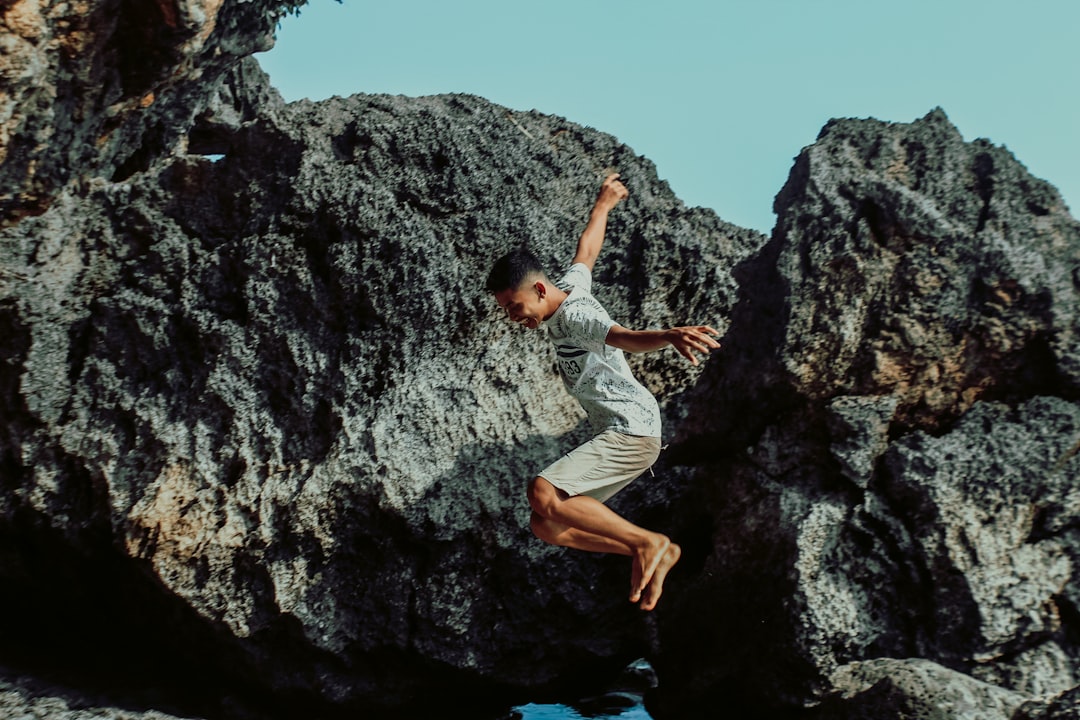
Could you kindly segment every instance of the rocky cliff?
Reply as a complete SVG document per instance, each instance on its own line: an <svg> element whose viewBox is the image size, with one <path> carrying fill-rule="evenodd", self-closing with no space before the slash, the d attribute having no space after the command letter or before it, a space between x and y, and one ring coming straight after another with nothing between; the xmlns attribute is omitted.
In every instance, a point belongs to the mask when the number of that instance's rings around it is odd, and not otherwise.
<svg viewBox="0 0 1080 720"><path fill-rule="evenodd" d="M3 4L10 102L1 144L5 227L0 232L0 579L0 660L18 675L50 678L139 706L209 717L325 717L348 712L399 716L452 706L496 715L514 702L587 693L643 654L660 676L648 708L658 718L691 718L719 704L759 718L797 709L811 717L1052 717L1075 706L1080 635L1080 492L1080 228L1051 186L1032 177L1005 148L963 140L940 109L910 124L834 120L799 157L776 201L778 223L770 239L679 202L648 161L610 136L540 112L518 113L471 96L415 98L364 95L284 105L248 54L263 47L286 3L91 3L79 8L26 1ZM636 483L614 501L626 515L674 534L686 549L658 611L646 616L625 602L626 562L551 549L529 536L522 487L532 472L583 434L581 413L556 382L546 341L503 321L481 284L491 260L509 247L528 244L554 269L566 264L606 169L619 169L632 194L612 217L596 293L622 323L642 327L706 321L722 330L724 350L696 369L669 351L633 357L634 369L661 401L669 445L653 477Z"/></svg>

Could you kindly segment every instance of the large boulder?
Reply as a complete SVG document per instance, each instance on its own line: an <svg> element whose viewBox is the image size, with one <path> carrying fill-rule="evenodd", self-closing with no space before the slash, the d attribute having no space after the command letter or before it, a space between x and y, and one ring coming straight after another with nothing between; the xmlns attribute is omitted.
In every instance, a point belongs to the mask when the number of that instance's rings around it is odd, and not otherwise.
<svg viewBox="0 0 1080 720"><path fill-rule="evenodd" d="M581 436L582 413L551 372L551 351L544 339L507 323L481 287L491 261L508 248L527 243L556 271L567 264L606 168L617 166L633 195L613 218L597 274L599 294L617 319L642 328L688 321L722 323L736 301L730 269L765 240L678 201L647 162L610 137L540 113L515 114L475 97L357 97L283 106L274 101L253 121L243 107L266 92L236 89L259 75L242 65L193 128L222 159L181 153L123 181L100 178L81 196L62 192L46 211L7 230L2 239L9 277L3 306L7 335L4 517L9 531L92 555L86 563L115 563L149 577L191 625L213 629L188 643L187 655L220 641L230 672L283 696L314 697L333 705L397 708L486 698L489 703L587 684L646 652L647 628L625 597L629 564L553 550L529 536L524 488L532 474ZM639 376L662 397L668 422L675 424L698 371L672 351L637 360ZM621 499L624 512L660 507L675 485L662 481ZM50 594L57 579L39 582L14 561L28 596Z"/></svg>
<svg viewBox="0 0 1080 720"><path fill-rule="evenodd" d="M780 349L784 369L799 392L815 399L846 395L887 395L897 398L896 423L927 428L945 425L981 398L1025 397L1038 392L1080 392L1080 334L1078 323L1076 225L1053 186L1032 177L1008 151L981 139L967 144L939 108L912 125L862 121L833 121L823 129L816 143L798 157L789 180L775 200L779 218L774 237L779 246L779 272L785 282L788 314Z"/></svg>
<svg viewBox="0 0 1080 720"><path fill-rule="evenodd" d="M679 427L684 462L699 467L676 511L687 535L708 539L687 589L666 599L654 711L678 716L725 688L752 712L768 697L777 708L805 705L832 692L836 667L879 656L928 659L1012 690L1043 697L1076 685L1076 576L1080 417L1076 373L1080 254L1080 229L1052 187L1032 178L1009 153L984 141L965 142L939 109L910 125L850 120L831 122L796 161L789 183L777 197L778 223L770 242L737 272L742 297L726 339L727 355L701 378L689 420Z"/></svg>
<svg viewBox="0 0 1080 720"><path fill-rule="evenodd" d="M878 720L882 718L895 718L927 720L1010 720L1025 701L1022 694L984 683L926 660L878 659L852 663L838 669L832 679L836 687L834 694L824 699L816 716L822 720Z"/></svg>

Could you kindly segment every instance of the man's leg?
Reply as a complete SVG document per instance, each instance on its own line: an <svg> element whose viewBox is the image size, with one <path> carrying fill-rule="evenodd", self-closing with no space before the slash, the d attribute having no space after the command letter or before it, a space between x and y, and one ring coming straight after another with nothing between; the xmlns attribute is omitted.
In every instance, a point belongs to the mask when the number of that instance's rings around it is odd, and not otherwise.
<svg viewBox="0 0 1080 720"><path fill-rule="evenodd" d="M532 530L537 537L551 544L586 551L630 556L634 553L623 543L608 538L564 525L555 521L543 518L534 511L531 518ZM648 612L655 608L663 591L663 585L668 573L678 561L681 555L681 547L673 541L663 556L641 596L640 607Z"/></svg>
<svg viewBox="0 0 1080 720"><path fill-rule="evenodd" d="M550 544L584 551L632 556L633 552L626 544L612 539L572 527L544 517L533 511L530 521L532 531L540 539Z"/></svg>
<svg viewBox="0 0 1080 720"><path fill-rule="evenodd" d="M672 541L664 535L644 529L626 520L602 503L588 496L569 496L542 477L537 477L529 485L528 498L534 513L547 523L540 524L553 537L560 537L564 542L557 543L578 549L630 555L633 559L630 600L637 602L667 553ZM557 532L560 525L577 532ZM628 551L621 553L620 545Z"/></svg>

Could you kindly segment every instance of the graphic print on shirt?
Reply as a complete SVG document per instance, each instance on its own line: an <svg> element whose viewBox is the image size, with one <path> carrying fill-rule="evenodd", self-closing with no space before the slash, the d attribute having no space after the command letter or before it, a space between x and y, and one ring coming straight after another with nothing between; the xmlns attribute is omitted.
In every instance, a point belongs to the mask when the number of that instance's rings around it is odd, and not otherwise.
<svg viewBox="0 0 1080 720"><path fill-rule="evenodd" d="M589 351L569 345L556 345L556 352L560 372L568 386L574 386L579 378L584 368L585 357Z"/></svg>
<svg viewBox="0 0 1080 720"><path fill-rule="evenodd" d="M597 353L602 356L606 350L605 339L612 323L604 308L589 294L579 291L572 293L564 303L557 321L559 339L554 341L560 374L567 387L572 392L591 365L595 366Z"/></svg>

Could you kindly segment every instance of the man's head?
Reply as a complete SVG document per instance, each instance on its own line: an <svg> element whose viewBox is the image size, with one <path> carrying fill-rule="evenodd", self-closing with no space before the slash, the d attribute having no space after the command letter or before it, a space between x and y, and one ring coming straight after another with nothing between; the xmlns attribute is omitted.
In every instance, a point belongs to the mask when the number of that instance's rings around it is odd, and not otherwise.
<svg viewBox="0 0 1080 720"><path fill-rule="evenodd" d="M550 307L551 291L554 287L547 278L536 256L527 250L521 249L512 251L501 257L493 264L486 283L486 289L493 294L500 307L506 311L511 321L532 329L536 328L555 310Z"/></svg>

